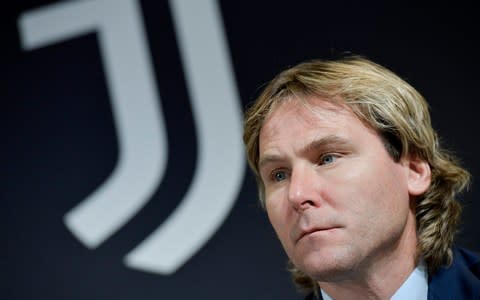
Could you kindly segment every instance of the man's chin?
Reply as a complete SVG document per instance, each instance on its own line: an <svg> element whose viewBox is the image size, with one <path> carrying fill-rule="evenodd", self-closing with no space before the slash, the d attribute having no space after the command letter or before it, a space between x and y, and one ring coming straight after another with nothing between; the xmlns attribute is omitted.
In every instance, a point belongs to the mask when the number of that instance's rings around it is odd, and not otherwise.
<svg viewBox="0 0 480 300"><path fill-rule="evenodd" d="M293 261L297 268L301 270L310 277L316 281L337 281L344 280L350 277L355 264L352 261L353 256L349 255L344 249L331 252L329 251L321 251L304 255L300 261Z"/></svg>

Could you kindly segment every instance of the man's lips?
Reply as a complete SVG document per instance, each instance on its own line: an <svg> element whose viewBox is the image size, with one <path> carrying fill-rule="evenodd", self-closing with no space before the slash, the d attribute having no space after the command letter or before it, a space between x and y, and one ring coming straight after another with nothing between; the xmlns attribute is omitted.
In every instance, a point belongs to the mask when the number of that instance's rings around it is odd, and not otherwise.
<svg viewBox="0 0 480 300"><path fill-rule="evenodd" d="M313 233L322 232L328 232L340 228L337 226L328 226L324 227L314 228L304 230L300 230L296 237L295 242L296 243L302 239L303 238Z"/></svg>

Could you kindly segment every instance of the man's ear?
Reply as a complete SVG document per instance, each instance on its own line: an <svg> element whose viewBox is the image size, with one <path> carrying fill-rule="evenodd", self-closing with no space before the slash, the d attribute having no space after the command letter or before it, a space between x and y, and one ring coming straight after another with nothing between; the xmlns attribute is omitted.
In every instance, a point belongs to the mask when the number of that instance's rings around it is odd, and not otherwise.
<svg viewBox="0 0 480 300"><path fill-rule="evenodd" d="M426 161L415 156L411 156L404 161L408 174L407 181L408 179L408 186L409 194L413 196L418 196L423 194L427 191L430 186L431 182L431 172L430 165Z"/></svg>

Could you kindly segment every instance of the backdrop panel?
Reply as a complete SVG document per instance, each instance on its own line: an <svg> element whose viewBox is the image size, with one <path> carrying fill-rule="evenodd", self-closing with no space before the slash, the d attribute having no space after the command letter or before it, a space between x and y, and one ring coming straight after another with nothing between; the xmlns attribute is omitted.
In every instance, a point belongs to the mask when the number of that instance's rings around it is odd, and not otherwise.
<svg viewBox="0 0 480 300"><path fill-rule="evenodd" d="M406 2L347 2L209 1L90 0L86 1L18 1L2 9L1 79L0 84L2 142L1 153L1 231L2 237L0 298L5 299L222 299L303 299L290 282L285 255L257 200L255 182L246 165L241 138L242 113L267 81L282 69L307 59L334 57L346 52L364 55L390 68L415 86L430 102L433 121L444 145L458 155L474 177L472 188L460 198L465 207L458 243L480 252L479 194L475 179L480 173L477 113L477 88L480 83L475 9L462 1L447 5L424 6Z"/></svg>

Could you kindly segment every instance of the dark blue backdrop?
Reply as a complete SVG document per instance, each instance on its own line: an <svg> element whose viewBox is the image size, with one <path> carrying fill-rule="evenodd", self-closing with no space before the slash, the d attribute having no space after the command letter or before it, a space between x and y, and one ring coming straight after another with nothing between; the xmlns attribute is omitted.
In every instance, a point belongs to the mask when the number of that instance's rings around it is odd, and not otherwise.
<svg viewBox="0 0 480 300"><path fill-rule="evenodd" d="M167 133L168 159L164 175L145 205L123 226L97 247L89 249L64 225L63 217L111 175L120 156L111 95L96 32L86 32L63 41L28 50L21 48L19 22L23 13L63 1L18 1L1 9L2 30L0 98L2 102L1 116L2 142L0 159L1 237L4 242L1 248L0 299L302 299L295 290L285 269L286 258L264 214L257 204L255 183L250 173L242 169L240 186L232 208L208 241L174 272L168 275L134 269L124 264L124 257L158 227L178 206L192 182L200 151L193 110L169 2L144 0L139 2L155 81L161 98L158 104L162 109ZM460 156L474 178L473 186L461 199L465 207L458 243L480 251L479 193L475 180L480 172L477 113L478 87L480 83L476 18L473 7L463 1L425 6L403 1L339 1L335 2L219 1L221 19L238 94L238 107L243 108L257 95L260 87L282 69L306 59L331 57L346 51L364 55L390 68L415 86L429 100L434 124L446 146ZM224 145L216 155L230 152L232 145ZM50 26L63 26L61 20L53 20Z"/></svg>

